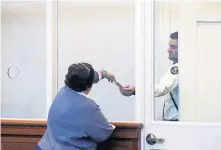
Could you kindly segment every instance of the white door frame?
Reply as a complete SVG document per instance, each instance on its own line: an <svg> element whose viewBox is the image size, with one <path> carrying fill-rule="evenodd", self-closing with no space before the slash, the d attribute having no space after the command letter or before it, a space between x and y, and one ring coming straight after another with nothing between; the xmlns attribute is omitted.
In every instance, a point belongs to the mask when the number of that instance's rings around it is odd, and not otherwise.
<svg viewBox="0 0 221 150"><path fill-rule="evenodd" d="M2 61L0 61L0 84L1 82L0 89L0 99L1 103L2 101L1 97L2 99L2 93L1 95L2 91L2 79L1 81L2 77L1 78L2 73L1 70L2 70L1 66L3 65L1 63ZM0 59L2 60L2 54L1 50L2 46L1 43L2 45L1 41L3 40L0 40ZM0 2L0 20L3 20L1 19L1 15L2 9L1 11L2 6L2 2ZM0 34L1 32L1 21L0 23ZM1 114L1 110L0 112L0 116L3 116Z"/></svg>
<svg viewBox="0 0 221 150"><path fill-rule="evenodd" d="M135 64L136 80L136 121L143 123L143 128L141 134L141 149L143 150L147 149L145 147L146 143L145 138L146 131L148 127L145 124L145 118L146 114L151 114L152 118L154 118L153 115L153 105L146 107L146 100L150 100L152 103L154 98L153 95L153 91L154 87L153 83L154 79L154 25L154 4L153 0L137 0L135 6L135 31L136 35L135 40L136 40L135 45L136 45L135 52L135 57L136 66ZM149 84L148 88L146 85L148 85Z"/></svg>
<svg viewBox="0 0 221 150"><path fill-rule="evenodd" d="M46 24L47 28L46 33L47 31L46 37L47 35L46 42L46 92L46 98L47 112L46 110L47 115L46 115L47 117L50 106L52 103L52 91L53 87L52 85L53 81L52 76L52 58L53 60L52 51L53 53L52 44L53 44L52 37L52 2L53 1L49 0L47 1L46 2Z"/></svg>
<svg viewBox="0 0 221 150"><path fill-rule="evenodd" d="M55 96L56 96L58 88L57 86L58 80L57 75L58 77L58 67L57 69L58 63L58 45L58 20L58 1L51 0L47 0L46 3L46 11L47 37L47 47L46 56L47 60L46 65L46 83L47 95L46 99L47 103L46 102L47 106L46 116L47 116L51 105Z"/></svg>

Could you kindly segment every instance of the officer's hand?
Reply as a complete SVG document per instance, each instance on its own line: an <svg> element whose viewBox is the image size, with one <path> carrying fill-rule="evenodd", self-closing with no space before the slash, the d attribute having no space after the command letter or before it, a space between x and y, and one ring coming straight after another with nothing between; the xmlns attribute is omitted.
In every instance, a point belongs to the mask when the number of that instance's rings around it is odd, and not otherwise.
<svg viewBox="0 0 221 150"><path fill-rule="evenodd" d="M115 77L113 73L107 71L103 71L103 78L106 78L109 82L113 82L116 81Z"/></svg>
<svg viewBox="0 0 221 150"><path fill-rule="evenodd" d="M125 96L129 96L134 95L135 91L135 86L127 85L122 88L120 88L120 90L121 94Z"/></svg>

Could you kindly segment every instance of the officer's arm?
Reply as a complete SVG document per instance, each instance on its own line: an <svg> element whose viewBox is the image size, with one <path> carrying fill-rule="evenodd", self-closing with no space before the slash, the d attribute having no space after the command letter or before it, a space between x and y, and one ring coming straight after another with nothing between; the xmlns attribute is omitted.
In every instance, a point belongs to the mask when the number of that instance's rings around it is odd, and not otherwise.
<svg viewBox="0 0 221 150"><path fill-rule="evenodd" d="M173 90L178 84L178 79L179 81L178 74L172 74L169 69L168 71L161 80L159 85L158 83L155 87L155 91L154 93L155 97L158 97L163 96L167 94Z"/></svg>

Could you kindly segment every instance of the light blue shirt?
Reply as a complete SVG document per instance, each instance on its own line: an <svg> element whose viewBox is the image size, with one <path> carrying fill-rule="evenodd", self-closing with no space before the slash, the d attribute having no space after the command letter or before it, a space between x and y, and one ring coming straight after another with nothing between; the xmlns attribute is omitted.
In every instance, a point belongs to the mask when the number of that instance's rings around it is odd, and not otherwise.
<svg viewBox="0 0 221 150"><path fill-rule="evenodd" d="M38 145L43 150L78 150L82 149L87 150L95 150L98 143L103 141L107 139L112 133L114 129L112 125L108 122L102 113L99 107L93 100L89 98L83 93L78 93L69 88L65 86L59 91L52 104L50 108L47 123L47 127L46 131L43 136Z"/></svg>

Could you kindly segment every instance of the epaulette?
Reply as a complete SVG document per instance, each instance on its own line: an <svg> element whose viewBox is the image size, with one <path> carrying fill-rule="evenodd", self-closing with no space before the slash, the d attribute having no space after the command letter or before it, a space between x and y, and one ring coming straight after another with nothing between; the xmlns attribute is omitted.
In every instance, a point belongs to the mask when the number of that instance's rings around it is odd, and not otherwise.
<svg viewBox="0 0 221 150"><path fill-rule="evenodd" d="M171 70L171 74L175 75L179 73L178 68L178 66L173 66L172 68L171 66L170 72Z"/></svg>

